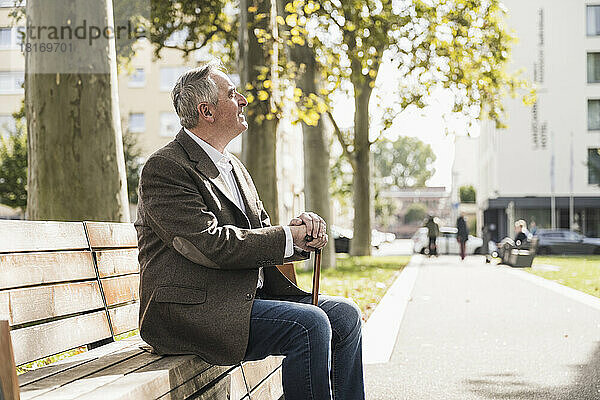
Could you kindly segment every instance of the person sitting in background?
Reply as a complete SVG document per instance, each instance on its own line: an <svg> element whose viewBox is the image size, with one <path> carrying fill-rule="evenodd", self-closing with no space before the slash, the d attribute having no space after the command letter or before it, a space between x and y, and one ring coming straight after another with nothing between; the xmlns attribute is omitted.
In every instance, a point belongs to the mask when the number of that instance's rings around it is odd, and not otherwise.
<svg viewBox="0 0 600 400"><path fill-rule="evenodd" d="M525 221L521 219L515 222L515 231L516 235L514 240L516 245L518 246L523 243L524 243L528 240L527 231L527 226L526 221Z"/></svg>

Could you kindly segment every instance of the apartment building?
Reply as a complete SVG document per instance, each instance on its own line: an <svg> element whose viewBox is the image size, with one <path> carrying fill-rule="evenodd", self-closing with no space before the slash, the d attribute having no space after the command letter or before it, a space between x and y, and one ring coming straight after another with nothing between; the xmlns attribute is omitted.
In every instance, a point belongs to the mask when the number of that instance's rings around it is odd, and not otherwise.
<svg viewBox="0 0 600 400"><path fill-rule="evenodd" d="M202 50L192 53L188 59L184 59L181 52L173 49L162 49L160 60L154 57L152 45L146 39L140 39L136 44L136 54L127 67L120 68L118 83L120 110L123 132L128 131L136 135L144 158L172 140L180 129L179 119L173 108L170 96L170 92L179 76L185 71L209 60L211 55ZM24 28L14 26L14 20L9 16L15 0L0 0L0 134L5 135L15 130L15 124L12 114L20 108L24 94L23 85L25 73L25 61L21 47L19 30ZM288 219L304 208L302 168L297 167L303 163L302 146L302 130L285 120L280 125L278 148L279 164L280 215L282 220ZM228 150L237 155L241 153L242 143L241 135L229 144ZM175 34L169 39L173 44L182 39L181 35ZM231 74L233 82L239 85L239 77L235 74Z"/></svg>
<svg viewBox="0 0 600 400"><path fill-rule="evenodd" d="M470 146L457 146L456 159L471 157L478 172L476 185L480 232L484 224L495 228L495 239L513 234L513 222L518 219L535 222L538 228L569 228L591 236L600 237L600 2L587 0L502 0L508 11L507 24L519 41L513 48L511 71L523 70L522 77L533 83L538 91L537 102L533 107L525 106L520 99L505 99L507 129L498 130L490 121L483 121L476 153Z"/></svg>

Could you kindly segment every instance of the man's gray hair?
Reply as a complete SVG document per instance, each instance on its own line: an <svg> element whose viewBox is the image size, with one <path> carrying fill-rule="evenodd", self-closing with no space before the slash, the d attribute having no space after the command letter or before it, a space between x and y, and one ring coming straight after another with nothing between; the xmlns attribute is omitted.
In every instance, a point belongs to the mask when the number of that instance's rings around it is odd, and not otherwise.
<svg viewBox="0 0 600 400"><path fill-rule="evenodd" d="M199 67L189 70L179 77L172 91L171 96L175 110L180 119L181 125L188 129L194 128L198 124L199 118L198 104L205 102L209 102L216 107L218 100L218 89L216 84L211 77L211 73L224 69L219 63L212 62Z"/></svg>

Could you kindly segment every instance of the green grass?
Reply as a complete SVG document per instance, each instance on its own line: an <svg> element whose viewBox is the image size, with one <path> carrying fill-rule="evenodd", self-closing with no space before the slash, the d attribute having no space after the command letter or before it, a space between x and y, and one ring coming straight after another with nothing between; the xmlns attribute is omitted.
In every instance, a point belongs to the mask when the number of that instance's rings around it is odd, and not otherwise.
<svg viewBox="0 0 600 400"><path fill-rule="evenodd" d="M533 266L545 264L560 267L560 271L548 271L538 270L531 268L525 268L524 270L533 274L581 291L600 298L600 256L594 255L586 256L536 256L533 262Z"/></svg>
<svg viewBox="0 0 600 400"><path fill-rule="evenodd" d="M38 360L16 367L17 375L20 375L26 372L40 368L58 361L87 351L86 346L82 346L68 351Z"/></svg>
<svg viewBox="0 0 600 400"><path fill-rule="evenodd" d="M337 257L337 269L326 269L321 271L320 293L337 296L341 296L353 299L362 310L364 321L368 318L402 269L410 262L410 256L391 256L389 257ZM312 288L312 271L303 271L297 268L298 285L303 289L310 292Z"/></svg>

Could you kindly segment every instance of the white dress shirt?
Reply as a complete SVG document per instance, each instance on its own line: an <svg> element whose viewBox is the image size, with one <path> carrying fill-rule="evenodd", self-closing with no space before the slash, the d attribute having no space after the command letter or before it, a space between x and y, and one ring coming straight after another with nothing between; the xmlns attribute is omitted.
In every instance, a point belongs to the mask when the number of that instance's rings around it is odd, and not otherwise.
<svg viewBox="0 0 600 400"><path fill-rule="evenodd" d="M233 195L233 199L236 205L246 215L245 206L233 172L233 167L231 163L231 159L228 151L226 150L222 153L184 127L184 131L205 151L217 168L224 179ZM291 257L294 253L294 249L293 240L289 226L283 226L286 238L286 243L284 253L284 258ZM264 281L264 275L263 268L260 266L258 279L257 288L262 288Z"/></svg>

